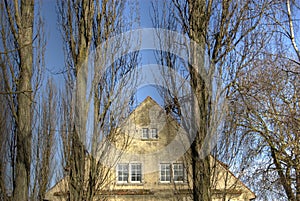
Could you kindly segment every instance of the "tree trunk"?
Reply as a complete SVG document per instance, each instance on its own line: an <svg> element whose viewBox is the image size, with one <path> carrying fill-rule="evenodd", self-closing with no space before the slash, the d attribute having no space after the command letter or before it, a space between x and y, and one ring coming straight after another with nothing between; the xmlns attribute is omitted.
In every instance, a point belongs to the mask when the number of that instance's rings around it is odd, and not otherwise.
<svg viewBox="0 0 300 201"><path fill-rule="evenodd" d="M300 165L299 162L296 170L296 200L299 201L300 201Z"/></svg>
<svg viewBox="0 0 300 201"><path fill-rule="evenodd" d="M298 149L295 151L297 152L296 155L295 163L296 163L295 167L296 173L295 172L296 176L296 200L299 201L300 201L300 147L299 149L300 144L299 137L297 137L300 135L297 135L296 139L299 139L297 142L296 140L296 147L298 144Z"/></svg>
<svg viewBox="0 0 300 201"><path fill-rule="evenodd" d="M208 129L207 127L209 119L208 118L209 99L208 98L207 87L205 86L205 82L201 79L200 75L196 73L192 68L191 70L191 79L193 91L196 97L195 103L195 107L199 108L199 111L194 114L199 116L194 116L194 120L196 120L195 125L197 125L196 131L196 135L194 141L191 146L192 153L193 181L193 200L198 201L211 201L211 188L210 181L211 177L210 164L210 158L209 149L209 145L204 144L204 140L207 135Z"/></svg>
<svg viewBox="0 0 300 201"><path fill-rule="evenodd" d="M19 15L20 18L15 20L20 20L18 36L17 41L19 49L18 49L20 57L20 66L19 64L20 73L17 87L17 91L21 91L23 93L18 94L17 101L18 99L17 122L17 142L16 165L16 171L13 196L14 196L14 200L28 200L28 190L30 178L31 147L32 127L32 90L31 81L32 77L33 55L32 41L33 32L34 10L34 0L21 0L20 11L16 10L15 12Z"/></svg>
<svg viewBox="0 0 300 201"><path fill-rule="evenodd" d="M77 47L75 44L71 45L70 50L72 54L75 70L75 80L76 84L75 99L75 123L71 139L71 156L69 163L71 169L70 172L70 200L75 201L80 201L86 199L86 175L85 175L88 170L86 170L86 148L85 144L86 140L86 127L88 112L89 107L86 98L87 91L88 67L85 63L88 58L92 36L92 28L94 12L94 2L91 0L86 1L78 1L74 6L82 7L80 18L77 22L78 24L78 41L70 41L73 42L77 42ZM72 21L67 25L70 32L73 28ZM72 10L68 9L68 15L72 16ZM72 39L75 36L71 35Z"/></svg>
<svg viewBox="0 0 300 201"><path fill-rule="evenodd" d="M210 178L211 180L210 171L210 157L209 153L204 153L208 145L204 145L204 138L208 135L209 115L209 103L210 98L208 94L210 94L210 90L207 86L206 80L210 80L202 77L198 72L203 72L204 65L200 60L205 58L205 51L202 51L205 47L205 38L206 30L208 19L206 15L206 0L197 0L195 1L189 0L189 36L191 40L197 43L197 47L201 47L200 52L201 50L203 55L199 55L199 48L193 47L191 54L194 55L192 59L193 65L194 66L190 66L191 85L196 99L194 104L198 111L194 115L194 119L197 126L197 130L196 134L195 139L191 146L192 153L193 175L193 200L198 201L210 201L211 199Z"/></svg>

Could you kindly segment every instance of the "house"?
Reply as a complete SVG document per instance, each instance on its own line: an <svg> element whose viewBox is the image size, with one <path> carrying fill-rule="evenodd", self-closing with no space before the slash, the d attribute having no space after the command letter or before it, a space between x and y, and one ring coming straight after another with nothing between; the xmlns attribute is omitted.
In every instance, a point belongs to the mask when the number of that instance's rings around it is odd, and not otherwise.
<svg viewBox="0 0 300 201"><path fill-rule="evenodd" d="M184 138L184 134L177 121L170 117L152 98L148 97L130 114L125 123L119 131L130 137L130 141L129 145L110 170L110 179L107 186L97 193L95 200L102 200L104 197L109 200L191 200L191 191L192 181L190 176L191 171L190 154L188 144ZM213 169L211 182L214 201L228 200L243 201L248 201L255 198L255 194L249 189L237 178L229 171L225 164L211 157L211 162ZM68 193L68 178L64 178L46 193L45 200L51 200L55 201L62 200L66 200ZM116 153L111 150L105 157L114 158L111 153ZM115 145L115 150L122 146Z"/></svg>

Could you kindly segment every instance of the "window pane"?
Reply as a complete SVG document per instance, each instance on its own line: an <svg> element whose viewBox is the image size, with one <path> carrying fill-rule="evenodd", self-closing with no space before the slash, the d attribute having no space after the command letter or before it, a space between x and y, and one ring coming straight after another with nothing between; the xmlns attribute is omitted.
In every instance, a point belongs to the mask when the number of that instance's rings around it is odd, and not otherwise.
<svg viewBox="0 0 300 201"><path fill-rule="evenodd" d="M184 168L182 163L176 163L174 164L173 165L174 177L174 181L184 181Z"/></svg>
<svg viewBox="0 0 300 201"><path fill-rule="evenodd" d="M148 139L148 128L143 128L142 131L142 139Z"/></svg>
<svg viewBox="0 0 300 201"><path fill-rule="evenodd" d="M158 138L157 131L157 129L155 128L151 128L150 131L151 138L155 138L154 139Z"/></svg>
<svg viewBox="0 0 300 201"><path fill-rule="evenodd" d="M128 164L118 164L117 168L118 174L118 181L121 182L128 182L128 175L129 173L128 168Z"/></svg>
<svg viewBox="0 0 300 201"><path fill-rule="evenodd" d="M131 164L131 181L134 182L141 182L142 180L142 175L141 164L137 163L135 164Z"/></svg>
<svg viewBox="0 0 300 201"><path fill-rule="evenodd" d="M165 182L170 182L170 177L171 179L170 175L170 171L171 173L170 168L170 164L160 164L160 181Z"/></svg>

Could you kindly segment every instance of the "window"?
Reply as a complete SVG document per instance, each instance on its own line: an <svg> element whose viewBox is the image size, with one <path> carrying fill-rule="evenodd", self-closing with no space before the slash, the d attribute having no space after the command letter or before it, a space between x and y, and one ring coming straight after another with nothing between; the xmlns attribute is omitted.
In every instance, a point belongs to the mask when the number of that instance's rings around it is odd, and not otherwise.
<svg viewBox="0 0 300 201"><path fill-rule="evenodd" d="M120 183L130 183L128 182L135 183L141 183L142 181L142 167L141 163L130 163L132 164L127 163L117 164L117 182Z"/></svg>
<svg viewBox="0 0 300 201"><path fill-rule="evenodd" d="M123 183L127 183L128 181L128 175L129 173L128 164L118 164L117 169L117 181Z"/></svg>
<svg viewBox="0 0 300 201"><path fill-rule="evenodd" d="M170 182L171 180L171 171L170 166L171 168L170 164L166 163L162 163L164 164L160 164L160 181L163 182Z"/></svg>
<svg viewBox="0 0 300 201"><path fill-rule="evenodd" d="M142 128L142 139L148 139L149 135L148 137L148 128Z"/></svg>
<svg viewBox="0 0 300 201"><path fill-rule="evenodd" d="M179 182L184 182L185 177L184 170L185 172L184 165L181 163L172 163L174 164L168 163L161 163L160 166L160 182L165 183L169 183L172 181L176 183Z"/></svg>
<svg viewBox="0 0 300 201"><path fill-rule="evenodd" d="M173 176L174 182L183 182L184 180L184 168L182 163L174 163L173 166Z"/></svg>
<svg viewBox="0 0 300 201"><path fill-rule="evenodd" d="M157 139L158 137L158 135L157 128L150 128L152 129L146 128L142 128L141 131L141 138L144 139Z"/></svg>
<svg viewBox="0 0 300 201"><path fill-rule="evenodd" d="M150 131L150 137L154 139L158 138L157 131L157 129L155 128L151 128Z"/></svg>
<svg viewBox="0 0 300 201"><path fill-rule="evenodd" d="M135 164L131 164L131 182L137 183L135 182L141 182L142 180L142 175L141 164L139 163L133 163Z"/></svg>

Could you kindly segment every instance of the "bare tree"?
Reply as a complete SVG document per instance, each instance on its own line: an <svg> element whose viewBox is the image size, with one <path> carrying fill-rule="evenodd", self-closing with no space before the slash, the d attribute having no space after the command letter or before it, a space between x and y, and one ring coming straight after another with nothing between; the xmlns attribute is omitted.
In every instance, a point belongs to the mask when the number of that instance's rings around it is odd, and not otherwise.
<svg viewBox="0 0 300 201"><path fill-rule="evenodd" d="M6 124L8 144L4 145L9 157L5 167L7 176L6 185L7 190L13 190L13 200L28 200L31 176L30 172L31 168L31 143L34 125L32 120L34 111L33 106L36 91L40 83L40 70L43 63L43 40L41 36L42 30L41 18L35 16L35 9L34 0L26 1L10 1L4 0L0 2L1 16L1 72L3 80L4 91L0 91L7 101L9 110L7 118L10 118L11 125ZM35 43L36 49L33 48Z"/></svg>
<svg viewBox="0 0 300 201"><path fill-rule="evenodd" d="M33 157L32 168L33 176L32 174L33 182L31 196L31 200L43 200L46 192L50 188L51 177L54 176L53 166L51 163L54 159L53 160L54 154L55 135L57 124L57 112L58 114L57 105L58 98L57 95L57 91L54 84L52 80L48 80L48 82L42 96L40 107L36 113L34 119L39 120L36 126L37 132L33 135L33 139L32 141L34 145L32 149L33 151L32 157Z"/></svg>
<svg viewBox="0 0 300 201"><path fill-rule="evenodd" d="M109 171L111 167L104 167L102 159L106 156L109 151L108 143L112 143L116 140L115 131L116 127L128 112L129 102L128 96L133 93L135 80L131 79L137 62L137 53L130 53L126 56L128 48L128 39L124 38L124 41L117 39L115 47L108 47L106 41L112 37L122 33L130 28L134 22L130 21L126 19L124 13L126 1L110 1L57 1L59 21L63 35L66 58L66 67L68 71L68 81L71 87L70 98L66 104L68 114L74 116L66 117L71 119L70 125L64 124L64 128L68 128L68 137L63 136L64 148L64 157L66 168L69 173L70 193L69 195L71 200L93 200L94 196L106 185L109 177ZM117 57L116 52L121 51L125 56ZM86 126L88 122L92 129L88 130ZM90 108L92 108L93 114L89 117ZM92 69L89 69L89 64L93 65ZM96 53L91 56L91 50ZM73 104L70 108L67 104Z"/></svg>
<svg viewBox="0 0 300 201"><path fill-rule="evenodd" d="M254 2L248 1L223 1L221 2L197 0L199 1L181 1L173 0L168 9L169 15L174 19L163 21L160 28L169 28L171 23L171 29L185 33L194 43L188 44L191 49L189 55L192 59L183 63L174 55L166 53L159 55L159 61L178 72L180 66L185 66L185 75L191 86L191 93L195 95L194 104L198 111L194 117L195 121L192 125L196 125L196 135L191 147L193 170L192 176L193 180L193 200L211 200L211 180L212 170L210 162L210 153L202 153L210 149L210 145L204 144L204 140L217 132L218 120L216 112L222 113L226 112L226 107L220 96L225 97L225 93L230 87L236 78L237 72L245 67L258 53L268 40L268 36L261 27L261 22L268 4L267 1ZM166 84L170 90L165 93L167 100L167 105L176 116L182 115L184 109L181 105L179 100L184 101L184 97L180 97L180 89L176 89L177 83L169 79ZM205 58L209 60L207 66L204 66ZM214 96L219 93L219 97ZM224 108L219 106L223 104Z"/></svg>
<svg viewBox="0 0 300 201"><path fill-rule="evenodd" d="M258 143L252 144L252 150L255 150L256 154L261 156L269 158L269 160L262 161L257 170L257 175L265 175L264 179L266 191L276 192L277 188L281 186L288 200L299 200L299 120L299 75L294 73L297 68L297 64L291 62L282 60L281 55L278 60L268 57L263 60L257 60L252 70L240 76L239 82L237 83L236 104L235 108L238 110L234 113L237 117L237 126L242 132L252 136ZM278 191L277 195L282 196L282 192ZM283 66L289 72L282 70Z"/></svg>
<svg viewBox="0 0 300 201"><path fill-rule="evenodd" d="M237 83L233 84L230 111L232 123L229 127L231 127L231 132L236 134L236 140L239 140L239 144L243 145L243 149L238 150L244 168L248 169L248 173L244 172L244 175L251 175L251 184L255 190L256 188L260 198L267 200L299 200L299 193L297 193L297 174L299 161L297 161L297 150L299 146L299 141L296 128L299 123L297 115L298 109L297 90L299 70L299 54L297 37L299 34L297 26L299 22L295 13L299 12L299 6L297 1L272 1L270 8L265 14L266 18L267 30L273 33L268 45L261 49L260 56L255 59L248 67L239 72L237 77L240 77Z"/></svg>
<svg viewBox="0 0 300 201"><path fill-rule="evenodd" d="M58 9L58 18L62 28L62 34L64 38L66 47L65 49L67 57L66 58L66 66L69 70L70 68L69 75L73 77L69 79L70 82L77 81L71 84L76 85L76 97L74 98L75 104L75 110L74 114L76 119L71 118L76 122L72 122L72 134L70 137L70 147L66 148L70 150L69 158L66 159L67 165L70 169L70 200L82 200L84 196L84 190L82 187L84 186L85 164L85 148L83 144L84 139L80 138L84 136L86 129L86 124L87 112L83 101L80 101L85 98L86 88L86 84L85 82L87 69L84 69L84 62L88 57L92 39L92 28L94 13L94 1L81 1L77 2L69 1L57 1Z"/></svg>

